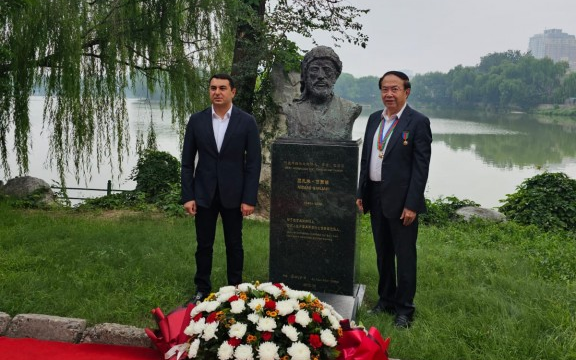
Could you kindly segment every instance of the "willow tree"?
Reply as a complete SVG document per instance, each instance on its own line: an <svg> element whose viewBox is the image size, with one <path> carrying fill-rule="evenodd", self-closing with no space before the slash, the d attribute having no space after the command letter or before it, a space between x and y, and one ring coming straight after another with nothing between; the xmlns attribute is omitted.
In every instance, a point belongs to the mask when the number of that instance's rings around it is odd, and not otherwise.
<svg viewBox="0 0 576 360"><path fill-rule="evenodd" d="M162 94L162 105L169 105L172 111L172 120L182 125L189 114L205 104L205 91L197 91L205 86L206 74L230 64L234 34L232 26L234 0L2 0L0 11L0 143L1 168L9 175L8 152L8 134L14 132L14 149L20 174L27 173L30 142L29 98L35 88L45 89L44 123L43 128L50 136L50 164L58 169L61 183L65 184L64 174L72 170L77 175L90 171L92 164L100 165L107 162L112 154L116 153L119 166L128 150L128 117L124 91L142 79L148 89Z"/></svg>
<svg viewBox="0 0 576 360"><path fill-rule="evenodd" d="M61 185L65 186L65 174L72 171L78 179L81 173L90 173L94 163L98 168L115 153L120 172L123 158L128 151L128 118L124 90L144 79L146 89L162 95L161 105L171 108L173 122L182 130L189 115L207 104L206 79L215 71L230 71L239 77L239 101L241 106L251 111L255 95L265 99L266 87L256 87L257 77L266 85L266 74L274 62L295 63L299 55L298 48L287 38L290 31L311 37L314 30L330 31L335 41L346 41L365 46L367 37L360 32L362 26L354 20L366 11L345 5L344 0L105 0L0 0L0 170L9 175L9 135L13 133L13 143L19 174L27 174L30 143L29 98L36 88L45 90L44 131L50 138L49 162L59 171ZM357 32L350 35L348 29Z"/></svg>

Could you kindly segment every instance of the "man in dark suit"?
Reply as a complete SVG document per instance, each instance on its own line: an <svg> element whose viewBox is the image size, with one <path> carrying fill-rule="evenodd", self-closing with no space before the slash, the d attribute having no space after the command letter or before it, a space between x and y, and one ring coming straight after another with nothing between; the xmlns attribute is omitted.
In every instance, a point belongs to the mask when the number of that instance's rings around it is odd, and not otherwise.
<svg viewBox="0 0 576 360"><path fill-rule="evenodd" d="M416 290L416 243L418 231L418 214L426 211L424 193L429 171L432 137L429 118L408 106L407 101L411 88L408 76L400 71L389 71L378 81L385 109L371 114L368 120L363 145L359 183L356 203L361 212L371 212L371 224L377 257L377 266L379 274L378 292L379 300L372 312L385 312L395 315L395 326L406 329L412 324L415 307L413 301Z"/></svg>
<svg viewBox="0 0 576 360"><path fill-rule="evenodd" d="M254 117L233 105L232 101L236 93L233 80L228 74L217 74L211 77L209 84L209 93L212 106L191 116L186 128L182 154L181 182L182 186L182 202L187 213L195 217L197 247L195 255L196 265L196 273L195 277L196 293L191 302L202 301L211 291L211 271L217 219L219 214L222 219L226 249L228 285L236 285L242 283L243 260L242 229L243 217L253 213L256 205L261 165L261 147L257 125Z"/></svg>

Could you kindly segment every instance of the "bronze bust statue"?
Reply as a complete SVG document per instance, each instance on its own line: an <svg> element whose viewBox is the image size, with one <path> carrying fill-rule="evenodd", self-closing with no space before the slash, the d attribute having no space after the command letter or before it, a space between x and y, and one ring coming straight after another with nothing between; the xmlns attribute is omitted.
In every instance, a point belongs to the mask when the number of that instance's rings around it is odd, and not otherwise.
<svg viewBox="0 0 576 360"><path fill-rule="evenodd" d="M287 130L287 136L291 138L307 138L337 140L351 140L353 123L362 111L361 105L339 97L333 93L333 88L342 70L342 64L337 54L330 47L318 46L306 53L301 65L300 90L302 96L283 106L283 111L286 116Z"/></svg>

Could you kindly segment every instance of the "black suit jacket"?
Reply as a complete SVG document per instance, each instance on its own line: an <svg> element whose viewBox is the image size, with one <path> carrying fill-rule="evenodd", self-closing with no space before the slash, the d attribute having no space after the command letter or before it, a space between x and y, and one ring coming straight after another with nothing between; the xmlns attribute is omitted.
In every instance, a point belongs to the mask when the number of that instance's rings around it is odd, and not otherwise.
<svg viewBox="0 0 576 360"><path fill-rule="evenodd" d="M429 118L411 108L407 105L387 145L382 162L382 182L380 183L384 216L388 218L400 218L404 207L421 214L426 211L424 192L428 176L431 153L431 147L432 137ZM369 175L369 166L374 136L380 124L382 111L377 111L370 115L366 128L362 152L357 198L362 199L364 212L368 212L370 208L368 189ZM404 145L403 134L408 136L407 145Z"/></svg>
<svg viewBox="0 0 576 360"><path fill-rule="evenodd" d="M195 200L198 206L210 207L218 186L222 206L226 208L233 208L240 207L241 203L256 205L261 165L261 147L257 125L253 116L233 105L231 114L220 152L218 152L212 122L212 107L208 108L191 116L187 125L183 144L181 178L182 190L182 203ZM195 160L198 154L197 165Z"/></svg>

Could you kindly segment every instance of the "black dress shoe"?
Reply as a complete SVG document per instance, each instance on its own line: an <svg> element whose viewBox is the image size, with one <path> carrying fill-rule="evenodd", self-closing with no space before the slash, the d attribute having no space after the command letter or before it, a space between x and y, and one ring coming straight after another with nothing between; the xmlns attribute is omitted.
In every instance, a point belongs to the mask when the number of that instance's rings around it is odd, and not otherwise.
<svg viewBox="0 0 576 360"><path fill-rule="evenodd" d="M198 292L187 302L190 303L196 304L203 301L208 295L207 293L202 292Z"/></svg>
<svg viewBox="0 0 576 360"><path fill-rule="evenodd" d="M412 320L409 316L405 315L397 315L394 322L395 327L400 328L409 328L411 325L412 324Z"/></svg>
<svg viewBox="0 0 576 360"><path fill-rule="evenodd" d="M378 303L375 307L368 311L369 314L374 314L385 313L391 315L395 315L396 313L395 308L390 306L383 306L382 304Z"/></svg>

